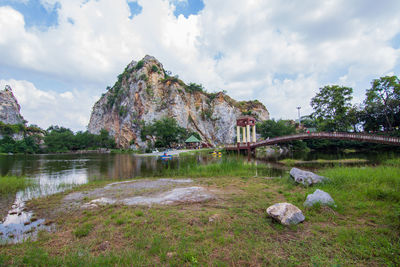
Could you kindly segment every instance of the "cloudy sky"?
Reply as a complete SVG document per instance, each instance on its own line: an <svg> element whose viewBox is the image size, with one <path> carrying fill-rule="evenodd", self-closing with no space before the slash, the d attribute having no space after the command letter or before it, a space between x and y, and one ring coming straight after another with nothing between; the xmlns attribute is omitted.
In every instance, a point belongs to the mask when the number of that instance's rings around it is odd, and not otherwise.
<svg viewBox="0 0 400 267"><path fill-rule="evenodd" d="M296 106L301 106L302 115L310 113L310 100L321 86L332 84L344 85L354 87L355 102L361 102L372 79L387 75L400 75L400 0L304 0L300 1L286 0L110 0L0 0L0 88L9 83L22 107L21 113L29 122L45 128L53 124L61 125L77 130L85 130L87 125L92 107L108 85L114 85L117 76L131 60L139 60L147 54L155 56L169 70L187 83L194 82L203 84L209 92L225 90L233 97L239 100L257 99L264 103L274 118L293 119L297 117Z"/></svg>

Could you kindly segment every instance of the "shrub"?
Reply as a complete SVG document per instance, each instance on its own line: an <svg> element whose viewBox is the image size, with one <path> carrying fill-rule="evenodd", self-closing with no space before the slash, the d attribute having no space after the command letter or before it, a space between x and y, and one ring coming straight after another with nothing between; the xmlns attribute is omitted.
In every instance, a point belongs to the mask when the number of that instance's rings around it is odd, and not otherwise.
<svg viewBox="0 0 400 267"><path fill-rule="evenodd" d="M143 75L140 75L139 79L147 82L148 80L148 78L146 74L141 74Z"/></svg>
<svg viewBox="0 0 400 267"><path fill-rule="evenodd" d="M144 65L144 61L142 60L141 60L136 64L135 69L137 70L141 69Z"/></svg>
<svg viewBox="0 0 400 267"><path fill-rule="evenodd" d="M194 92L204 92L204 88L201 84L191 83L185 87L186 91L191 93Z"/></svg>
<svg viewBox="0 0 400 267"><path fill-rule="evenodd" d="M153 72L158 72L158 67L156 65L152 65L151 70Z"/></svg>

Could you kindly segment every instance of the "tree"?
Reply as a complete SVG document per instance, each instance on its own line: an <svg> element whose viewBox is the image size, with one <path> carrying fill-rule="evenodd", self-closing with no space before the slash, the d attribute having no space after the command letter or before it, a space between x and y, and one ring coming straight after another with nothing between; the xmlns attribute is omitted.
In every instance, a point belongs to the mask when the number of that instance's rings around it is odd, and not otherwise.
<svg viewBox="0 0 400 267"><path fill-rule="evenodd" d="M371 88L367 90L365 103L365 130L380 130L383 128L386 130L391 130L400 124L400 81L398 77L394 76L386 76L373 80Z"/></svg>
<svg viewBox="0 0 400 267"><path fill-rule="evenodd" d="M347 118L349 122L352 127L354 132L358 132L358 128L363 120L364 114L363 110L359 107L361 106L354 105L348 110L347 114Z"/></svg>
<svg viewBox="0 0 400 267"><path fill-rule="evenodd" d="M347 117L347 113L351 107L352 93L353 89L349 87L340 86L336 85L326 86L320 89L319 93L317 93L315 97L311 99L311 105L314 110L312 116L317 120L318 126L318 130L325 131L346 131L349 129L350 125L349 119Z"/></svg>
<svg viewBox="0 0 400 267"><path fill-rule="evenodd" d="M148 135L154 136L156 139L156 144L155 142L156 147L170 147L174 143L183 142L185 137L188 135L186 129L179 126L174 118L165 117L161 119L154 122L143 126L141 133L142 140L145 140Z"/></svg>
<svg viewBox="0 0 400 267"><path fill-rule="evenodd" d="M296 132L295 124L288 120L280 120L276 121L273 119L271 120L267 120L257 124L257 132L261 134L262 138L266 138L270 137L270 138L292 134Z"/></svg>

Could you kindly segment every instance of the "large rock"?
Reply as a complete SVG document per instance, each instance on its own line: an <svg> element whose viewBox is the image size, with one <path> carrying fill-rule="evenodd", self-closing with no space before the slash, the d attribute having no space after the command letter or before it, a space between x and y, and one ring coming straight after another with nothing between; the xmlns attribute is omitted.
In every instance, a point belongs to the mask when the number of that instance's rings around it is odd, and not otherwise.
<svg viewBox="0 0 400 267"><path fill-rule="evenodd" d="M334 201L332 197L327 193L319 189L317 189L313 194L309 194L306 199L306 200L303 205L307 207L313 206L314 204L319 203L322 205L334 205Z"/></svg>
<svg viewBox="0 0 400 267"><path fill-rule="evenodd" d="M88 128L89 132L98 134L101 129L106 129L115 139L118 146L125 147L132 146L136 148L146 146L146 140L141 139L142 121L148 123L166 116L175 118L179 126L199 133L203 140L212 144L231 143L236 135L236 121L238 117L242 116L242 112L251 112L256 119L261 121L269 119L269 113L263 104L257 101L237 102L222 92L210 94L197 90L193 90L176 77L167 76L161 63L152 56L146 56L140 62L131 62L120 76L118 82L104 94L94 105Z"/></svg>
<svg viewBox="0 0 400 267"><path fill-rule="evenodd" d="M270 216L281 223L281 224L288 225L292 225L297 224L303 221L304 221L305 218L301 210L292 204L288 203L277 203L267 208L267 212L269 216Z"/></svg>
<svg viewBox="0 0 400 267"><path fill-rule="evenodd" d="M306 171L296 168L292 168L290 172L290 174L297 183L300 183L304 185L311 185L325 181L328 178L321 176L317 175L312 172L308 171Z"/></svg>
<svg viewBox="0 0 400 267"><path fill-rule="evenodd" d="M8 85L6 85L4 90L0 91L0 121L6 124L24 124L24 118L21 116L20 111L20 106L17 101L17 100L13 94L11 87Z"/></svg>

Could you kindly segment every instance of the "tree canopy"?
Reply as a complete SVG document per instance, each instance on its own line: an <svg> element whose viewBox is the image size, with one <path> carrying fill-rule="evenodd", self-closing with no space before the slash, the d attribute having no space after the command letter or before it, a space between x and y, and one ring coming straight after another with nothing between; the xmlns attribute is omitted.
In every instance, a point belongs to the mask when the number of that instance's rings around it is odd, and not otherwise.
<svg viewBox="0 0 400 267"><path fill-rule="evenodd" d="M366 91L366 98L364 102L365 108L365 112L364 117L366 130L379 130L384 129L389 131L400 124L400 81L398 77L394 76L386 76L373 80L371 88Z"/></svg>
<svg viewBox="0 0 400 267"><path fill-rule="evenodd" d="M146 140L146 136L152 136L156 138L155 147L170 147L174 143L182 143L188 137L188 133L186 129L178 125L176 119L168 117L161 118L163 119L153 121L152 123L146 124L142 127L141 136L142 140Z"/></svg>
<svg viewBox="0 0 400 267"><path fill-rule="evenodd" d="M317 124L318 130L323 131L347 131L350 126L350 122L347 116L348 111L352 108L351 104L353 89L349 87L340 86L336 85L321 87L320 90L311 100L311 105L314 110L312 116L317 120Z"/></svg>
<svg viewBox="0 0 400 267"><path fill-rule="evenodd" d="M281 120L275 121L273 118L272 120L268 120L264 121L261 123L257 124L257 132L261 134L262 138L274 137L286 135L293 134L297 131L296 130L295 124L288 120Z"/></svg>

